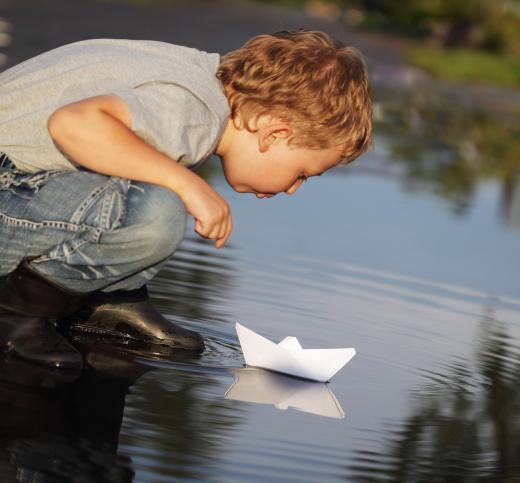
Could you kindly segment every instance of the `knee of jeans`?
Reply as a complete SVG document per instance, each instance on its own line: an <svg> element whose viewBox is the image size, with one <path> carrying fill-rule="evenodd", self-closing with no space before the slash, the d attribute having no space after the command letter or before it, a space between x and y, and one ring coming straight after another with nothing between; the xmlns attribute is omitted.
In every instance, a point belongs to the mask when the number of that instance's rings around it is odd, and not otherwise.
<svg viewBox="0 0 520 483"><path fill-rule="evenodd" d="M185 234L187 213L184 205L179 196L170 190L154 185L142 183L133 183L129 190L127 204L127 223L134 225L139 233L140 244L143 249L142 256L157 262L169 257L178 247L182 241Z"/></svg>

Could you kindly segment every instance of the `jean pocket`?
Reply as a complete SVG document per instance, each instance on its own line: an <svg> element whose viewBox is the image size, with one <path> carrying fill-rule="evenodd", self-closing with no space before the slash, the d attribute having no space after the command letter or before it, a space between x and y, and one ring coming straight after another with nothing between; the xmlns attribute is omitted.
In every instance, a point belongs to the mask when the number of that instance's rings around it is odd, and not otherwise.
<svg viewBox="0 0 520 483"><path fill-rule="evenodd" d="M126 198L130 182L126 179L114 177L110 177L102 184L97 186L88 194L77 208L70 218L71 222L95 227L103 231L114 230L120 227L126 215Z"/></svg>

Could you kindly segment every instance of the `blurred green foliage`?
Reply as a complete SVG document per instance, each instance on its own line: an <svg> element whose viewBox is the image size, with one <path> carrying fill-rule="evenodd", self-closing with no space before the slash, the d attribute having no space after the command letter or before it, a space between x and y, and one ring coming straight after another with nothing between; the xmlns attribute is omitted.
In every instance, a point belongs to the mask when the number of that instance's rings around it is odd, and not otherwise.
<svg viewBox="0 0 520 483"><path fill-rule="evenodd" d="M390 0L342 0L341 4L346 8L355 7L362 9L366 14L366 22L409 35L431 39L443 47L468 47L497 52L520 54L520 2L516 0L411 0L405 2L397 2Z"/></svg>
<svg viewBox="0 0 520 483"><path fill-rule="evenodd" d="M357 9L361 15L356 16L361 26L383 28L401 34L435 40L441 47L455 47L459 46L520 55L520 0L409 0L405 1L385 0L260 0L265 3L305 7L318 4L332 4L338 7L338 11L346 13Z"/></svg>
<svg viewBox="0 0 520 483"><path fill-rule="evenodd" d="M513 87L520 86L520 57L508 56L499 56L487 52L464 49L441 50L429 47L416 47L408 50L405 54L406 59L411 63L427 71L437 78L453 81L471 82L476 80L480 82Z"/></svg>
<svg viewBox="0 0 520 483"><path fill-rule="evenodd" d="M379 93L385 99L379 102L379 114L375 120L376 131L387 138L392 162L402 165L406 187L412 191L426 189L447 200L457 214L466 214L470 206L479 183L488 180L495 180L504 186L514 184L520 175L520 130L515 117L511 119L494 116L476 109L469 109L462 101L433 90L426 91L419 89L405 91L398 95L395 90Z"/></svg>
<svg viewBox="0 0 520 483"><path fill-rule="evenodd" d="M515 87L520 85L520 0L409 0L405 2L397 2L390 0L343 0L336 2L344 8L358 8L363 18L359 25L366 28L383 29L388 32L419 39L424 45L406 52L407 60L442 79L469 82L482 82Z"/></svg>
<svg viewBox="0 0 520 483"><path fill-rule="evenodd" d="M518 416L520 408L520 370L518 341L507 332L506 325L498 321L492 312L488 311L482 321L476 369L471 362L460 357L445 366L425 373L427 384L414 391L414 404L409 416L399 425L388 426L384 450L370 453L358 451L356 461L350 468L354 476L350 481L368 483L390 482L409 483L437 482L454 483L515 483L520 481L520 467L518 463L520 452L520 420Z"/></svg>

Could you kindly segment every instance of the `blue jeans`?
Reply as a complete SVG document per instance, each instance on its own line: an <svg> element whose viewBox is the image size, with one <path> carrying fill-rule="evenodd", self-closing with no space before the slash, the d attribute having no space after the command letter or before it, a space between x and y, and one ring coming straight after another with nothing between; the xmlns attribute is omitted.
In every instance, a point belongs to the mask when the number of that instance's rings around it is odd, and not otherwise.
<svg viewBox="0 0 520 483"><path fill-rule="evenodd" d="M30 173L17 170L5 156L0 156L0 277L15 269L24 257L34 257L30 266L48 279L67 289L78 292L128 290L139 288L152 278L177 248L184 237L186 224L186 210L180 198L170 190L155 185L106 176L88 171L45 171Z"/></svg>

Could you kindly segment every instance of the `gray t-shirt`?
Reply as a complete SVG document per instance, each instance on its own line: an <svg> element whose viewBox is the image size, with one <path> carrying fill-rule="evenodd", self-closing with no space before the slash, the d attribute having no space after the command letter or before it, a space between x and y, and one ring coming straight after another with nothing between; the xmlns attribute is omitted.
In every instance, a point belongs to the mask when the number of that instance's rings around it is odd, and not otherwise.
<svg viewBox="0 0 520 483"><path fill-rule="evenodd" d="M74 170L76 165L56 148L47 130L48 117L60 106L89 97L112 93L121 97L129 106L133 131L153 147L191 169L197 169L215 150L229 116L229 109L226 97L215 74L219 63L219 55L157 41L109 39L95 39L65 45L28 60L0 74L0 152L6 153L18 169L31 172L54 169Z"/></svg>

